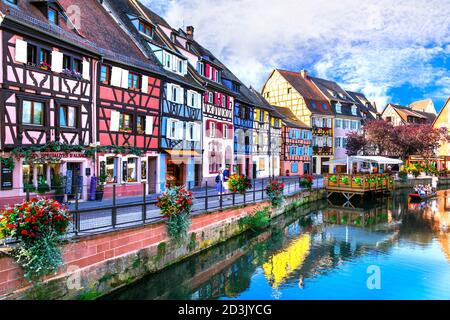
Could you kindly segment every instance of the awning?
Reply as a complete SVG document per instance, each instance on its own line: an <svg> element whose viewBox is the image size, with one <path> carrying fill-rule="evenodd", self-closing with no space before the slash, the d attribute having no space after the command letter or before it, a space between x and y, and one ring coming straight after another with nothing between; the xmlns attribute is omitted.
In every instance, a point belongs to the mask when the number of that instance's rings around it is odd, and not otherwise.
<svg viewBox="0 0 450 320"><path fill-rule="evenodd" d="M202 156L197 152L193 150L185 150L169 149L171 150L165 149L165 153L166 152L173 157L198 157Z"/></svg>
<svg viewBox="0 0 450 320"><path fill-rule="evenodd" d="M321 163L324 165L347 165L347 159L336 159L328 161Z"/></svg>
<svg viewBox="0 0 450 320"><path fill-rule="evenodd" d="M403 164L403 161L398 159L394 159L385 157L377 156L352 156L354 157L349 157L349 161L352 162L374 162L380 164L390 164L394 165L399 164L397 165Z"/></svg>

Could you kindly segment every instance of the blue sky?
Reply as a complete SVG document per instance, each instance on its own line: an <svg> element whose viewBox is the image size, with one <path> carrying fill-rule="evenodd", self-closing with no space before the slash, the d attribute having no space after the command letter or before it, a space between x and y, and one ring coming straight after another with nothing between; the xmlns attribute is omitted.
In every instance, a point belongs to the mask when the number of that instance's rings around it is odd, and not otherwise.
<svg viewBox="0 0 450 320"><path fill-rule="evenodd" d="M450 0L419 1L415 0L365 0L279 0L275 1L257 0L141 0L153 10L161 15L175 28L190 25L195 26L195 38L214 53L220 59L245 83L260 89L274 67L293 71L308 70L310 74L336 81L346 89L360 91L366 94L369 99L377 102L378 108L382 108L389 102L407 105L414 101L432 97L438 112L450 95Z"/></svg>

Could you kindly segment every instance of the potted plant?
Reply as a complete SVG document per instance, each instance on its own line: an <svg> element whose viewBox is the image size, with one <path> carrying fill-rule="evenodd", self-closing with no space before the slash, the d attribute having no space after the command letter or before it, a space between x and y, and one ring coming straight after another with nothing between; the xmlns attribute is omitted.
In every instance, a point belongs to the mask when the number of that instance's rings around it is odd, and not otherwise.
<svg viewBox="0 0 450 320"><path fill-rule="evenodd" d="M42 176L41 175L38 179L38 186L37 190L38 194L44 194L49 191L49 187L46 179Z"/></svg>
<svg viewBox="0 0 450 320"><path fill-rule="evenodd" d="M57 175L56 175L54 180L55 196L55 200L59 202L59 203L63 203L64 201L64 197L65 181L65 177L61 174Z"/></svg>
<svg viewBox="0 0 450 320"><path fill-rule="evenodd" d="M228 185L231 192L235 193L239 193L243 194L248 190L252 188L252 185L250 179L249 179L243 175L239 175L235 174L230 177L228 181Z"/></svg>
<svg viewBox="0 0 450 320"><path fill-rule="evenodd" d="M283 200L284 188L285 187L284 183L277 181L272 181L266 188L266 192L267 194L269 199L271 200L272 206L277 207L278 207L282 204Z"/></svg>
<svg viewBox="0 0 450 320"><path fill-rule="evenodd" d="M312 175L306 174L302 176L301 175L300 181L300 185L305 188L311 189L311 188L313 184L314 179Z"/></svg>
<svg viewBox="0 0 450 320"><path fill-rule="evenodd" d="M98 201L102 201L103 199L104 193L104 189L106 182L107 177L106 174L101 174L98 178L98 182L96 190L96 200Z"/></svg>

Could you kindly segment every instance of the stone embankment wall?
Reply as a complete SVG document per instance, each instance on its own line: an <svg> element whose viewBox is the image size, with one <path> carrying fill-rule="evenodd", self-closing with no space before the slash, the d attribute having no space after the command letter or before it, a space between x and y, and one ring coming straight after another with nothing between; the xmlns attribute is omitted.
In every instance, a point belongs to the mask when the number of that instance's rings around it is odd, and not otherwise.
<svg viewBox="0 0 450 320"><path fill-rule="evenodd" d="M269 201L256 204L236 207L217 212L193 216L188 240L182 245L175 244L168 238L164 222L76 239L67 244L63 248L64 265L57 275L49 277L38 286L30 287L23 278L21 269L10 257L0 252L0 299L92 299L111 292L119 288L136 281L149 274L160 270L247 231L238 221L242 218L253 213L255 209L270 205ZM305 204L326 198L326 190L314 190L302 192L285 200L285 204L279 209L272 209L272 217L281 215Z"/></svg>

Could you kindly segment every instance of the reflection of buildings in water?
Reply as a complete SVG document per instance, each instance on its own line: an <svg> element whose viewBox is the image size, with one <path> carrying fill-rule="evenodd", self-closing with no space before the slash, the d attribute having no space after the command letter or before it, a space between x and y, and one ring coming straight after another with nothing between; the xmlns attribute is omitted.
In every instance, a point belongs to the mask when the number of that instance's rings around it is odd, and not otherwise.
<svg viewBox="0 0 450 320"><path fill-rule="evenodd" d="M311 238L309 234L304 234L294 241L286 248L282 251L273 255L268 262L263 265L263 269L266 277L273 288L277 288L292 272L300 267L308 254L309 254Z"/></svg>

